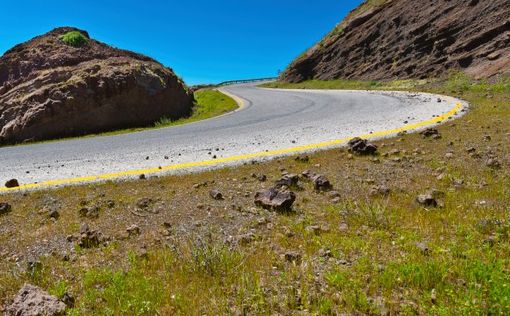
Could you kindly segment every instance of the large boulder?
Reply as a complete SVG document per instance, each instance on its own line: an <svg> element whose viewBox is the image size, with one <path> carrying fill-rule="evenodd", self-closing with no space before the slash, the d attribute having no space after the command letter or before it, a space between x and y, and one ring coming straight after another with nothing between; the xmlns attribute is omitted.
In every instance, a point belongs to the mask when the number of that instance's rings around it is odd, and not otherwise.
<svg viewBox="0 0 510 316"><path fill-rule="evenodd" d="M48 33L16 46L0 57L0 144L74 136L117 129L150 125L164 117L175 119L188 115L191 111L194 96L179 78L169 69L149 57L112 47L90 38L87 32L73 28L65 27L56 29ZM81 41L66 41L65 34L76 34Z"/></svg>
<svg viewBox="0 0 510 316"><path fill-rule="evenodd" d="M20 315L27 316L58 316L65 315L66 305L56 297L49 294L43 290L33 285L26 284L18 293L11 305L6 307L5 314L7 316L16 316Z"/></svg>

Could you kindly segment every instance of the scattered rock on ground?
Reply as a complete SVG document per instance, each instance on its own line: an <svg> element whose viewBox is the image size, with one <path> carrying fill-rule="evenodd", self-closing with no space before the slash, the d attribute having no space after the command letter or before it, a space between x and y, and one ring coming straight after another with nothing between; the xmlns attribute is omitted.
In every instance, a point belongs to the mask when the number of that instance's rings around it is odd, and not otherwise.
<svg viewBox="0 0 510 316"><path fill-rule="evenodd" d="M416 200L420 204L429 207L437 207L438 205L438 203L435 197L430 193L426 193L428 194L419 195Z"/></svg>
<svg viewBox="0 0 510 316"><path fill-rule="evenodd" d="M292 206L295 201L296 196L293 192L289 191L281 191L275 188L271 188L269 189L257 192L255 196L255 204L266 209L269 209L277 211L288 211L292 209Z"/></svg>
<svg viewBox="0 0 510 316"><path fill-rule="evenodd" d="M436 139L440 137L440 134L438 130L434 128L428 128L421 132L420 131L420 135L422 135L424 137L429 138L427 137L432 137Z"/></svg>
<svg viewBox="0 0 510 316"><path fill-rule="evenodd" d="M26 283L20 290L11 305L5 309L6 316L58 316L65 315L66 305L56 297L37 287Z"/></svg>
<svg viewBox="0 0 510 316"><path fill-rule="evenodd" d="M3 215L8 213L12 211L12 208L10 204L5 202L1 202L0 205L0 215Z"/></svg>
<svg viewBox="0 0 510 316"><path fill-rule="evenodd" d="M137 236L141 234L141 230L139 226L135 225L130 225L126 230L126 231L130 237L133 236Z"/></svg>
<svg viewBox="0 0 510 316"><path fill-rule="evenodd" d="M312 178L314 185L314 189L317 191L327 191L331 189L333 187L328 179L328 178L323 175L318 174L312 177Z"/></svg>
<svg viewBox="0 0 510 316"><path fill-rule="evenodd" d="M5 187L8 188L12 188L19 187L19 183L17 179L10 179L12 180L8 180L5 184Z"/></svg>
<svg viewBox="0 0 510 316"><path fill-rule="evenodd" d="M107 240L103 235L102 233L96 230L91 230L87 224L82 224L80 228L80 236L78 239L78 245L83 248L92 248L100 246L100 245L105 243Z"/></svg>
<svg viewBox="0 0 510 316"><path fill-rule="evenodd" d="M275 182L275 186L278 187L286 186L289 187L298 185L299 179L298 175L294 174L287 174Z"/></svg>
<svg viewBox="0 0 510 316"><path fill-rule="evenodd" d="M95 205L94 206L84 207L79 210L79 213L81 217L92 218L98 218L100 213L100 209L99 206Z"/></svg>
<svg viewBox="0 0 510 316"><path fill-rule="evenodd" d="M214 189L209 192L210 197L214 199L215 200L223 200L223 196L221 192L218 190Z"/></svg>
<svg viewBox="0 0 510 316"><path fill-rule="evenodd" d="M367 139L362 139L358 137L352 139L348 142L349 150L360 155L371 155L376 153L378 148L375 144L370 143Z"/></svg>
<svg viewBox="0 0 510 316"><path fill-rule="evenodd" d="M501 167L501 165L499 161L498 160L494 158L491 158L486 161L486 166L493 169L500 169Z"/></svg>

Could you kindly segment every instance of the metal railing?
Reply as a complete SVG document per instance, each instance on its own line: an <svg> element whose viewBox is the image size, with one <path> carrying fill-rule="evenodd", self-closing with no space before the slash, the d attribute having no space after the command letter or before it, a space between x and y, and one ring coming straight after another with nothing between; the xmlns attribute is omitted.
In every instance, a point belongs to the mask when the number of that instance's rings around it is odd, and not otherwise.
<svg viewBox="0 0 510 316"><path fill-rule="evenodd" d="M235 80L227 81L217 84L217 86L224 86L236 84L249 83L258 82L269 81L273 81L278 79L276 77L272 77L270 78L263 78L251 79Z"/></svg>

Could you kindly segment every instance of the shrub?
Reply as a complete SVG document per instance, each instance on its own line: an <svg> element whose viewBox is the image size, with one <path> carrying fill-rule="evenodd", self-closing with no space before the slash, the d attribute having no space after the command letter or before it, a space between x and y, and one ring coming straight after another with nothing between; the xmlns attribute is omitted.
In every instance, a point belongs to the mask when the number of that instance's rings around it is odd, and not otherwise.
<svg viewBox="0 0 510 316"><path fill-rule="evenodd" d="M87 44L88 42L88 38L84 35L78 31L71 31L61 36L60 39L66 44L70 46L77 47L81 47Z"/></svg>

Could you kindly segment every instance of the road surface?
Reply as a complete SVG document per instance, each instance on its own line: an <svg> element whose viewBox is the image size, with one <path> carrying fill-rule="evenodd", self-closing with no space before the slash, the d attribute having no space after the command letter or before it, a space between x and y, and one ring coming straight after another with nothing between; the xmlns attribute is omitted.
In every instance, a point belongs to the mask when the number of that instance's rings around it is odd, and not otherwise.
<svg viewBox="0 0 510 316"><path fill-rule="evenodd" d="M467 105L462 101L449 97L425 94L381 92L324 90L278 90L258 88L253 84L224 87L224 91L243 100L241 109L223 116L186 125L113 136L96 137L0 148L0 192L5 190L3 183L12 178L18 179L23 189L34 188L127 177L136 177L142 174L165 173L198 170L240 163L255 159L260 160L276 156L343 145L350 137L361 136L378 138L395 135L400 129L421 129L460 114Z"/></svg>

